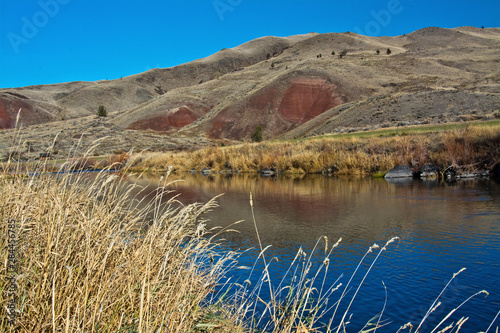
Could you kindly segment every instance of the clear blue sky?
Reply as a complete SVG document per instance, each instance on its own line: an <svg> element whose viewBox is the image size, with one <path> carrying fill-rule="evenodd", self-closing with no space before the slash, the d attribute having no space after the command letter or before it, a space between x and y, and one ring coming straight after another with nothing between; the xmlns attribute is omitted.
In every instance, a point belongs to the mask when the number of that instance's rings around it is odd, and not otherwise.
<svg viewBox="0 0 500 333"><path fill-rule="evenodd" d="M177 0L0 0L0 88L77 81L91 81L103 79L114 79L142 72L155 67L169 67L210 55L223 48L230 48L255 38L269 35L284 36L314 32L320 33L353 31L373 36L396 36L429 26L450 28L467 25L479 27L500 27L500 0L362 0L358 1L336 0L309 1L289 0Z"/></svg>

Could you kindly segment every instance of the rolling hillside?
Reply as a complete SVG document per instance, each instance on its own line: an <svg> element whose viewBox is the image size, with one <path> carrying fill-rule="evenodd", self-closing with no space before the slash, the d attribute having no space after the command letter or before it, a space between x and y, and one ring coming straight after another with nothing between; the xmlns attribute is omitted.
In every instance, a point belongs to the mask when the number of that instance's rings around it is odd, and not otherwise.
<svg viewBox="0 0 500 333"><path fill-rule="evenodd" d="M461 27L456 29L425 28L406 35L393 37L368 37L349 32L344 33L310 34L287 37L263 37L230 49L224 49L208 57L171 68L156 69L117 80L90 82L75 82L0 90L0 152L9 148L18 110L26 152L36 153L49 148L58 132L54 147L64 152L77 143L84 149L95 139L104 137L100 153L132 149L169 150L211 144L211 140L247 140L258 125L263 127L264 139L301 137L326 133L342 132L391 126L500 118L500 28L481 29L470 27ZM95 114L101 104L106 106L109 116L98 120Z"/></svg>

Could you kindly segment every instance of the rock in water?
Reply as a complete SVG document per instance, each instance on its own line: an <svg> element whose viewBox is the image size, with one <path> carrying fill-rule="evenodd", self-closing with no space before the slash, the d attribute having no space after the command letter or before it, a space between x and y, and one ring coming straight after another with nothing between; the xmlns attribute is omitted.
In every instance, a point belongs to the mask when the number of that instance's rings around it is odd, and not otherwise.
<svg viewBox="0 0 500 333"><path fill-rule="evenodd" d="M392 178L404 178L413 177L412 173L411 168L405 165L398 165L389 171L389 172L383 177L387 179Z"/></svg>
<svg viewBox="0 0 500 333"><path fill-rule="evenodd" d="M266 169L262 170L262 174L265 176L272 176L276 175L276 170L273 168L264 168Z"/></svg>
<svg viewBox="0 0 500 333"><path fill-rule="evenodd" d="M423 178L434 178L438 177L438 172L437 167L431 164L426 164L422 166L420 170L420 177Z"/></svg>

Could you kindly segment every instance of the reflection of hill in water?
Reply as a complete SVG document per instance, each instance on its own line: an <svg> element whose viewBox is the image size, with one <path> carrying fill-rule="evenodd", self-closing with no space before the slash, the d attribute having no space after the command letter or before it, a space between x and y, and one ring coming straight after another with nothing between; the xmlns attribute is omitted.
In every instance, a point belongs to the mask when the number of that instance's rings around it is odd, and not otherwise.
<svg viewBox="0 0 500 333"><path fill-rule="evenodd" d="M490 211L498 211L498 207L493 207L491 200L480 199L491 198L499 205L499 187L493 183L487 187L478 187L475 181L454 184L413 182L409 184L392 184L382 180L355 180L339 179L320 176L310 176L299 178L282 177L270 178L247 174L228 177L219 174L208 176L184 174L170 176L169 181L183 180L172 184L166 187L175 191L166 196L179 195L178 199L184 203L205 202L217 195L224 193L218 200L220 207L210 214L211 224L215 226L226 226L238 220L246 220L236 227L241 233L237 238L255 241L255 234L249 202L249 192L253 194L257 223L264 243L288 247L291 243L312 244L323 235L327 235L331 242L342 236L345 242L353 243L357 246L368 246L373 242L385 241L394 234L403 238L409 234L424 232L438 234L444 228L451 228L455 224L464 223L463 215L479 210ZM143 185L149 185L152 191L159 181L161 175L144 175L138 182ZM489 226L478 225L473 227L478 231Z"/></svg>

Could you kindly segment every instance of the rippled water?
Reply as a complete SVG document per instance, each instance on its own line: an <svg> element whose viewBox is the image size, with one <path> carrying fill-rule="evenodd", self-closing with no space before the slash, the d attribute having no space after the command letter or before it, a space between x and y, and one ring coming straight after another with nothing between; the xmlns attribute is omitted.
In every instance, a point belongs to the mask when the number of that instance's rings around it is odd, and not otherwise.
<svg viewBox="0 0 500 333"><path fill-rule="evenodd" d="M455 312L447 324L464 317L470 317L460 332L476 332L486 330L500 309L500 185L487 181L462 181L454 183L413 181L406 183L390 183L384 180L347 180L319 176L299 178L267 178L245 175L230 177L221 176L182 175L183 182L171 185L180 195L179 199L186 203L207 201L216 195L226 193L217 200L221 206L209 214L210 226L227 226L240 219L245 221L234 227L239 233L226 234L223 248L237 250L253 249L240 258L241 265L252 265L257 259L258 245L249 202L249 192L253 194L256 223L264 246L272 245L266 252L267 258L278 257L271 265L271 279L279 282L300 247L309 253L322 235L327 236L330 246L342 237L342 242L332 254L326 286L338 280L345 285L368 248L375 243L382 245L394 235L401 239L390 245L377 261L360 290L349 312L352 316L348 331L357 331L371 318L383 309L385 298L384 282L387 289L387 302L383 318L391 322L378 332L394 332L407 322L418 323L451 277L462 268L466 268L450 285L439 300L443 303L430 317L423 332L430 331L449 312L474 293L486 289L490 296L478 295ZM370 254L361 266L361 271L353 280L352 294L376 254ZM230 273L241 282L249 277L247 271L234 270ZM137 181L154 185L159 181L157 177L152 176ZM321 250L315 252L314 259L318 264L322 262L325 253ZM322 240L319 247L325 248ZM500 325L498 318L495 327Z"/></svg>

